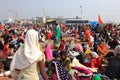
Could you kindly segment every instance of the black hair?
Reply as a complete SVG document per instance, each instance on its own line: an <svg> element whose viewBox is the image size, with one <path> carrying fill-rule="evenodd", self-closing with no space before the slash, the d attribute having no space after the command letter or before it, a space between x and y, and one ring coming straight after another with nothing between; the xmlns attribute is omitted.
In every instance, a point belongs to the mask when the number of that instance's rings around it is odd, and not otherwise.
<svg viewBox="0 0 120 80"><path fill-rule="evenodd" d="M15 48L15 45L14 44L10 44L9 46L10 50L11 48Z"/></svg>
<svg viewBox="0 0 120 80"><path fill-rule="evenodd" d="M57 50L54 50L53 53L53 57L59 57L60 55Z"/></svg>
<svg viewBox="0 0 120 80"><path fill-rule="evenodd" d="M3 42L5 43L3 44L8 44L10 42L7 40Z"/></svg>
<svg viewBox="0 0 120 80"><path fill-rule="evenodd" d="M109 52L106 56L107 59L114 56L114 53L113 52Z"/></svg>
<svg viewBox="0 0 120 80"><path fill-rule="evenodd" d="M76 51L78 49L74 48L73 47L73 51Z"/></svg>
<svg viewBox="0 0 120 80"><path fill-rule="evenodd" d="M66 42L62 39L61 41L65 43Z"/></svg>
<svg viewBox="0 0 120 80"><path fill-rule="evenodd" d="M60 52L60 56L64 56L62 55L67 56L67 51L64 50Z"/></svg>
<svg viewBox="0 0 120 80"><path fill-rule="evenodd" d="M81 52L80 51L78 56L75 57L79 60L79 63L83 64L84 62L84 54Z"/></svg>
<svg viewBox="0 0 120 80"><path fill-rule="evenodd" d="M3 50L4 47L1 40L0 42L0 50Z"/></svg>
<svg viewBox="0 0 120 80"><path fill-rule="evenodd" d="M54 68L53 73L56 73L55 66L55 64L51 62L50 65L50 66Z"/></svg>

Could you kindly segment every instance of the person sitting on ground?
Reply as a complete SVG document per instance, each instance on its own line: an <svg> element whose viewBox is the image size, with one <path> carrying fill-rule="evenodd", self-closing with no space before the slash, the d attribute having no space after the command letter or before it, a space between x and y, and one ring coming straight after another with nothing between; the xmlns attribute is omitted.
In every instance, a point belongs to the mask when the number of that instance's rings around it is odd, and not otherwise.
<svg viewBox="0 0 120 80"><path fill-rule="evenodd" d="M59 50L63 51L61 50L65 50L66 46L66 44L64 40L61 40L61 45L60 43Z"/></svg>
<svg viewBox="0 0 120 80"><path fill-rule="evenodd" d="M102 70L102 67L101 60L97 53L92 51L90 54L91 59L90 60L90 68L99 68L97 69Z"/></svg>
<svg viewBox="0 0 120 80"><path fill-rule="evenodd" d="M115 48L114 53L114 57L109 58L108 60L108 64L106 69L105 74L111 79L115 78L119 80L120 78L120 45L117 45Z"/></svg>
<svg viewBox="0 0 120 80"><path fill-rule="evenodd" d="M66 71L67 69L68 73L71 69L71 65L70 67L71 62L70 58L67 56L67 52L65 51L61 51L60 54L62 64L64 67Z"/></svg>
<svg viewBox="0 0 120 80"><path fill-rule="evenodd" d="M51 46L50 44L46 44L45 51L44 51L46 59L46 60L50 60L53 59L53 55L52 51Z"/></svg>
<svg viewBox="0 0 120 80"><path fill-rule="evenodd" d="M72 79L71 75L67 72L59 61L60 60L52 60L50 63L51 77L51 79L49 80L72 80Z"/></svg>

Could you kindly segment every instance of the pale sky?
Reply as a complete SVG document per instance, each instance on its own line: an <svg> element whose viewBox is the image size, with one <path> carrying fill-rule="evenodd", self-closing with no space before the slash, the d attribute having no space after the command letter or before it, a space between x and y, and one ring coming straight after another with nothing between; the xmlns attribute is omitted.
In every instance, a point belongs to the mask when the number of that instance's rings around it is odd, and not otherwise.
<svg viewBox="0 0 120 80"><path fill-rule="evenodd" d="M100 14L100 15L104 22L105 21L115 21L120 22L120 0L1 0L0 5L0 20L8 19L9 15L10 17L10 13L11 13L14 17L16 12L17 16L19 19L24 18L31 18L37 16L43 16L45 10L45 15L53 17L62 16L66 18L68 17L72 18L76 18L74 17L79 16L79 18L81 14L81 10L80 6L82 6L82 15L83 19L94 20L92 21L97 21L98 14ZM10 12L11 11L12 11L14 12ZM44 7L44 11L43 9Z"/></svg>

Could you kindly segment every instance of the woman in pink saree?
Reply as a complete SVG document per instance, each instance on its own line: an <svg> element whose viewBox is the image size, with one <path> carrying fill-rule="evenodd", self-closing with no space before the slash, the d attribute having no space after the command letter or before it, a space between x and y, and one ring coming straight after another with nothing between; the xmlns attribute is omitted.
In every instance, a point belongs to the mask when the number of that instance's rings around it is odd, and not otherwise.
<svg viewBox="0 0 120 80"><path fill-rule="evenodd" d="M52 49L51 48L50 44L47 44L44 52L45 54L46 60L50 60L53 59Z"/></svg>

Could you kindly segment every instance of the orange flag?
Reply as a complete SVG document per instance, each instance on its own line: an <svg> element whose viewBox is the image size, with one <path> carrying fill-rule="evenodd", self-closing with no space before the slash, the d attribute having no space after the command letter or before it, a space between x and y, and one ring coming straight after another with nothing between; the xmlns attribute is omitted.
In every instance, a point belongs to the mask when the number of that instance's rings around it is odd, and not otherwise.
<svg viewBox="0 0 120 80"><path fill-rule="evenodd" d="M98 20L99 24L103 24L104 23L99 14L98 16Z"/></svg>

